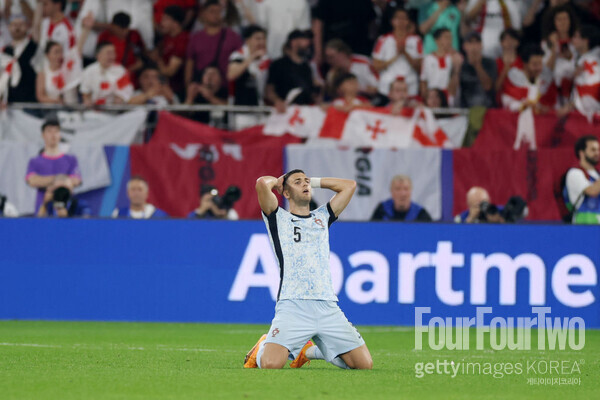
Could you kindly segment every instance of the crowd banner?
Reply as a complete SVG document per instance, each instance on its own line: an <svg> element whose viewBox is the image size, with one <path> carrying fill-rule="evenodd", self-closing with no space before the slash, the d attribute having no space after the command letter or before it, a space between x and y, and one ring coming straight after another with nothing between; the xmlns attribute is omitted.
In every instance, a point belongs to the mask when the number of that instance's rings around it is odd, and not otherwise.
<svg viewBox="0 0 600 400"><path fill-rule="evenodd" d="M94 144L99 145L129 145L135 142L141 132L147 117L147 112L142 108L134 110L117 115L93 111L75 112L59 111L56 115L61 125L62 140L71 144L86 145ZM0 113L0 140L9 140L36 144L42 146L41 127L45 120L31 115L21 110L5 110Z"/></svg>
<svg viewBox="0 0 600 400"><path fill-rule="evenodd" d="M434 219L440 219L442 212L442 191L441 187L442 149L402 149L396 150L376 148L352 148L337 146L300 145L287 145L286 150L286 170L301 168L310 176L337 177L356 180L357 188L354 197L340 218L344 220L365 221L369 220L378 204L391 197L390 190L391 179L395 175L401 174L409 176L412 181L412 200L423 206ZM328 190L313 189L313 197L318 204L326 204L332 196L332 192Z"/></svg>
<svg viewBox="0 0 600 400"><path fill-rule="evenodd" d="M273 112L267 119L264 129L264 134L279 136L288 133L303 138L313 138L318 136L325 119L326 114L321 107L315 106L288 106L285 113Z"/></svg>
<svg viewBox="0 0 600 400"><path fill-rule="evenodd" d="M573 149L576 139L584 135L595 135L600 137L600 116L591 122L584 116L577 112L573 112L560 119L553 113L533 115L533 129L525 127L531 126L531 119L530 115L499 109L489 109L486 113L482 127L472 147L480 150L521 149L536 149L564 147Z"/></svg>
<svg viewBox="0 0 600 400"><path fill-rule="evenodd" d="M25 178L29 160L38 155L41 149L38 144L7 141L0 141L0 170L4 172L0 173L0 193L6 195L9 201L15 205L20 215L29 215L35 213L35 201L36 191L27 184ZM72 145L66 144L62 146L64 151L77 157L82 177L82 185L74 190L75 194L80 194L106 187L111 185L111 174L103 147L96 145Z"/></svg>
<svg viewBox="0 0 600 400"><path fill-rule="evenodd" d="M0 242L11 251L0 252L0 319L162 321L242 323L269 323L273 317L280 273L264 223L259 221L151 220L66 220L0 219ZM598 272L600 227L525 225L486 225L370 223L335 222L330 229L332 282L341 307L350 321L359 324L411 326L415 324L415 307L430 307L430 314L424 317L475 318L477 307L489 307L484 323L488 325L493 317L535 318L534 307L544 307L550 320L581 317L587 328L600 328ZM65 250L65 236L84 239ZM37 251L29 251L34 242Z"/></svg>

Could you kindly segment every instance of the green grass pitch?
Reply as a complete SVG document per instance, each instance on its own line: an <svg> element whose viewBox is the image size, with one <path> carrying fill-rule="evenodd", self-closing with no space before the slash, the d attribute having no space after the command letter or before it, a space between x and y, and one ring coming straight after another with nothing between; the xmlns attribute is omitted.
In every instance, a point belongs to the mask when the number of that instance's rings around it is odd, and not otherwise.
<svg viewBox="0 0 600 400"><path fill-rule="evenodd" d="M322 361L315 361L299 370L243 370L242 363L245 353L267 329L266 325L67 322L0 321L0 400L17 399L229 399L416 399L600 399L600 331L587 330L584 350L544 351L500 351L484 350L452 351L414 350L414 329L399 327L358 327L374 358L374 369L370 371L350 371L338 369ZM457 362L512 363L543 360L578 363L581 372L561 376L581 378L581 384L572 385L531 385L527 378L562 378L551 371L545 374L513 374L498 378L487 375L426 375L422 378L415 377L415 363L434 362L439 359Z"/></svg>

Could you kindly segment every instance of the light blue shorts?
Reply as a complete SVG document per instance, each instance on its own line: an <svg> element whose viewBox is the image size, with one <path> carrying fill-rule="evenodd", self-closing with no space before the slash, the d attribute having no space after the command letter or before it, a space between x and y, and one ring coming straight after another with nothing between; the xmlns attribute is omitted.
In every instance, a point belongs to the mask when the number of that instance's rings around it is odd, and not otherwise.
<svg viewBox="0 0 600 400"><path fill-rule="evenodd" d="M308 340L312 339L324 355L325 360L329 362L341 354L346 353L365 344L363 338L347 319L336 302L319 300L279 300L275 309L275 315L268 333L265 343L275 343L287 348L290 352L290 359L295 359Z"/></svg>

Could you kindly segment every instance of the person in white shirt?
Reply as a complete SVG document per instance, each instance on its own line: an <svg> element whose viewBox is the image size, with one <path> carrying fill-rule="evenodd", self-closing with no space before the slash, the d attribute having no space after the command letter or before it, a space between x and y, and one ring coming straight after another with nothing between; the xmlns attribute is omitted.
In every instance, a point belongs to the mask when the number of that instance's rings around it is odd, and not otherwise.
<svg viewBox="0 0 600 400"><path fill-rule="evenodd" d="M43 0L39 2L35 12L34 21L34 25L32 35L33 39L39 43L39 49L43 51L49 41L53 41L59 43L62 47L65 57L71 49L76 46L76 38L74 30L70 22L63 12L66 4L66 0Z"/></svg>
<svg viewBox="0 0 600 400"><path fill-rule="evenodd" d="M332 39L325 45L325 58L327 63L331 68L327 75L326 79L330 88L337 77L344 73L351 73L357 77L360 94L371 97L377 94L378 80L378 75L373 67L371 59L365 56L357 54L352 54L352 49L344 42L340 39Z"/></svg>
<svg viewBox="0 0 600 400"><path fill-rule="evenodd" d="M421 95L423 99L426 99L429 90L436 89L441 90L446 98L448 104L453 105L457 92L459 80L459 74L463 60L461 55L453 50L452 45L452 34L450 30L446 28L440 28L435 31L433 35L438 49L433 53L426 55L423 60L423 64L421 72Z"/></svg>
<svg viewBox="0 0 600 400"><path fill-rule="evenodd" d="M98 105L127 103L131 98L134 90L127 71L122 65L116 63L116 52L113 43L103 42L98 44L96 53L97 61L84 69L80 87L80 91L86 105Z"/></svg>
<svg viewBox="0 0 600 400"><path fill-rule="evenodd" d="M572 222L576 224L600 224L600 204L599 200L600 192L600 175L598 172L597 167L600 161L600 146L597 137L590 135L579 137L575 145L575 154L579 161L579 166L569 169L565 177L565 188L569 203L573 206L573 217Z"/></svg>
<svg viewBox="0 0 600 400"><path fill-rule="evenodd" d="M420 70L423 53L422 43L420 37L411 33L411 23L408 12L403 9L398 9L394 13L391 19L391 24L393 28L393 32L389 34L379 37L376 44L372 55L374 68L380 73L379 88L380 93L387 96L391 83L400 77L406 81L411 96L417 95L419 90L418 72Z"/></svg>

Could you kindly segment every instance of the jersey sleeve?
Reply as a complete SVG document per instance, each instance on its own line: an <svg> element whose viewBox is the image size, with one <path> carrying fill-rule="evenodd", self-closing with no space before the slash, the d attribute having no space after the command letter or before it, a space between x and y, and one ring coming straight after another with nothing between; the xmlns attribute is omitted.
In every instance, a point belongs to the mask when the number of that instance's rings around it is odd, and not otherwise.
<svg viewBox="0 0 600 400"><path fill-rule="evenodd" d="M372 57L374 59L385 61L388 61L393 58L393 55L388 44L387 37L385 36L380 36L377 41L373 50Z"/></svg>
<svg viewBox="0 0 600 400"><path fill-rule="evenodd" d="M416 36L412 36L406 39L406 51L409 56L414 59L419 59L423 58L423 45L420 37Z"/></svg>
<svg viewBox="0 0 600 400"><path fill-rule="evenodd" d="M337 219L334 212L331 207L330 202L328 202L326 206L327 215L328 219L328 227L330 227Z"/></svg>
<svg viewBox="0 0 600 400"><path fill-rule="evenodd" d="M77 158L73 156L70 165L68 173L69 177L75 177L81 179L81 174Z"/></svg>
<svg viewBox="0 0 600 400"><path fill-rule="evenodd" d="M38 173L36 166L35 159L36 158L33 158L29 161L26 173L26 178L25 176L26 181L27 181L29 177L33 175Z"/></svg>
<svg viewBox="0 0 600 400"><path fill-rule="evenodd" d="M587 179L583 171L577 168L573 168L568 171L566 178L566 186L568 194L569 200L571 204L576 205L577 200L587 187L591 185L590 181Z"/></svg>

